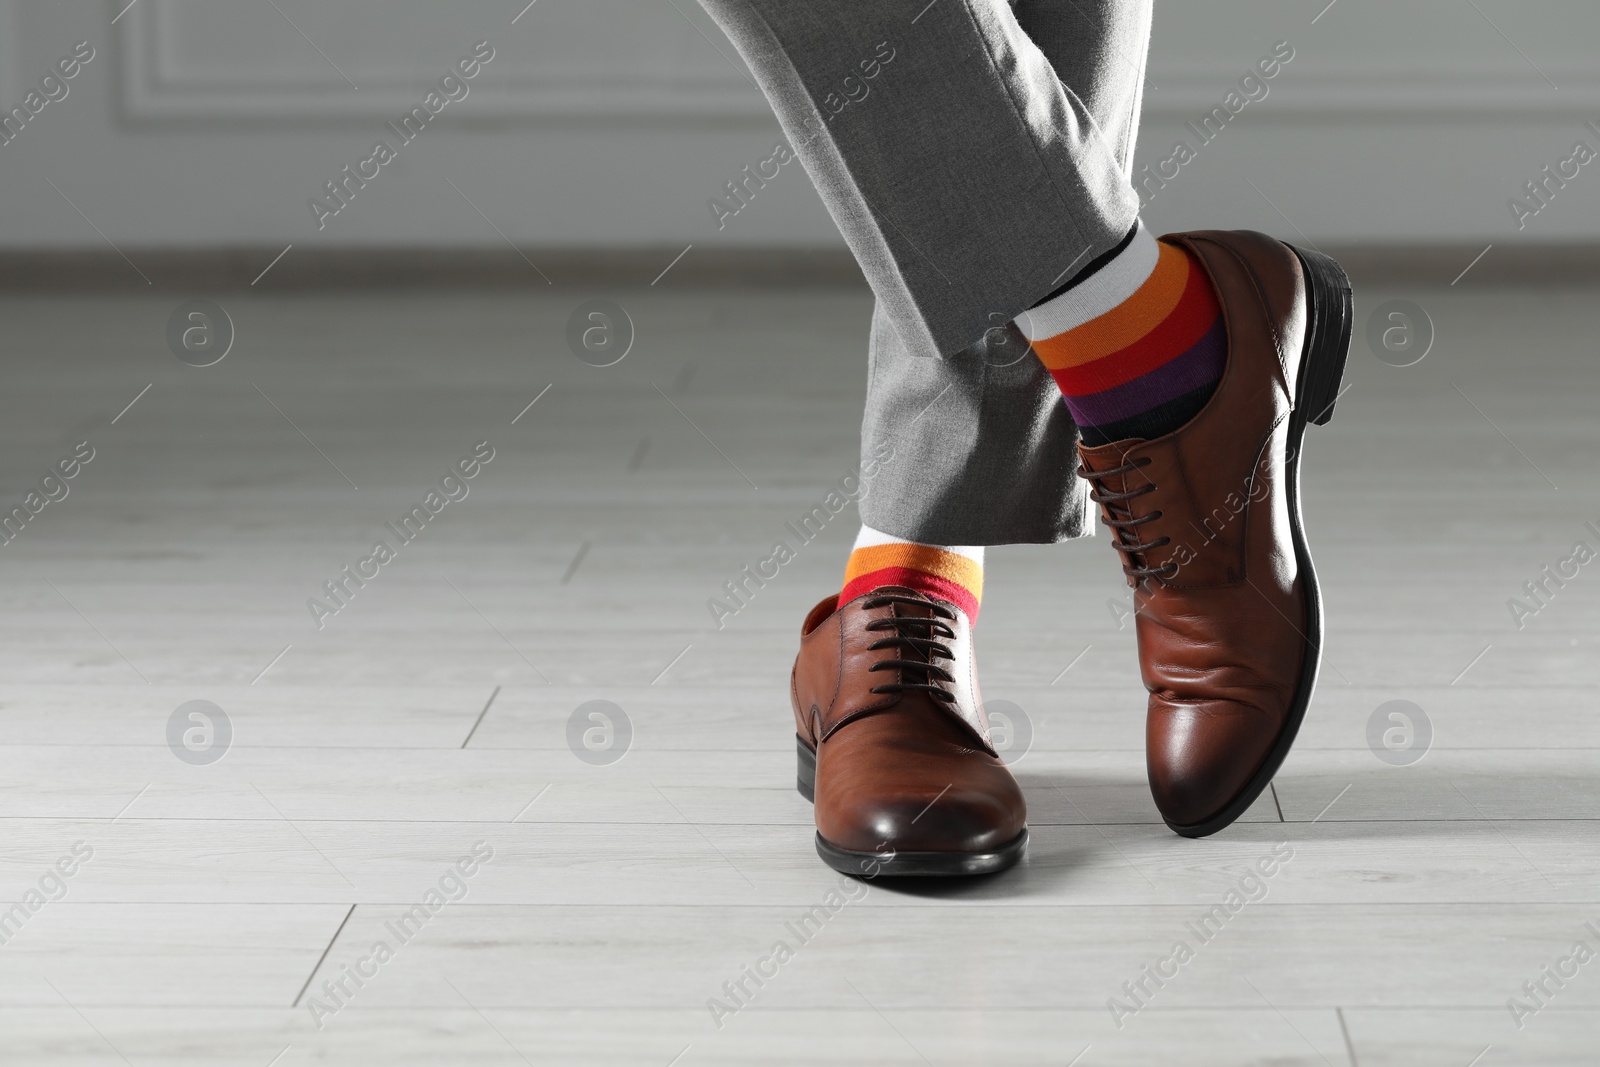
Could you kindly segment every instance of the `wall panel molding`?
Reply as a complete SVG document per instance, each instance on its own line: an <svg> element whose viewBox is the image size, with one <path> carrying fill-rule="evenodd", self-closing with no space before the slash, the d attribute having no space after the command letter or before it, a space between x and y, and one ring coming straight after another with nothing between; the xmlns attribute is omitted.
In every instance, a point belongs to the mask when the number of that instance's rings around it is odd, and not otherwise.
<svg viewBox="0 0 1600 1067"><path fill-rule="evenodd" d="M188 0L142 0L115 27L122 76L122 111L129 120L239 120L293 124L339 120L386 121L418 106L430 80L448 73L448 62L440 62L436 74L420 77L414 65L382 62L347 71L359 86L358 91L328 64L309 75L299 66L231 72L205 69L190 56L176 31L180 17L196 17L182 8ZM771 121L765 99L740 72L705 49L710 61L676 64L643 64L625 53L608 57L605 27L599 26L591 41L577 41L572 55L540 64L516 64L504 39L497 48L497 58L470 87L470 104L453 116L457 121L654 119Z"/></svg>

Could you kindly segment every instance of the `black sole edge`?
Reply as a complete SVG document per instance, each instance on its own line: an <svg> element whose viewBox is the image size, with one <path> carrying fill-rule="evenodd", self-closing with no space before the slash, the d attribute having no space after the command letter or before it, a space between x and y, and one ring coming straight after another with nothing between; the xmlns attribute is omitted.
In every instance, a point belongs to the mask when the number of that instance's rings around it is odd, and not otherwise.
<svg viewBox="0 0 1600 1067"><path fill-rule="evenodd" d="M1299 491L1299 474L1303 438L1307 425L1324 425L1331 419L1350 344L1353 324L1352 290L1346 274L1332 258L1288 245L1300 260L1306 282L1309 311L1295 406L1290 419L1287 447L1294 451L1285 471L1291 533L1299 570L1307 585L1307 654L1295 699L1288 710L1286 726L1263 765L1243 791L1218 814L1200 824L1182 825L1163 819L1170 830L1188 839L1210 836L1232 824L1256 802L1274 778L1295 741L1314 692L1321 662L1323 617L1319 583L1304 534Z"/></svg>
<svg viewBox="0 0 1600 1067"><path fill-rule="evenodd" d="M1025 828L1016 838L995 850L981 853L947 852L866 852L842 849L826 841L819 833L815 838L817 853L828 866L838 872L867 880L883 877L965 877L995 874L1015 866L1027 852L1028 832Z"/></svg>

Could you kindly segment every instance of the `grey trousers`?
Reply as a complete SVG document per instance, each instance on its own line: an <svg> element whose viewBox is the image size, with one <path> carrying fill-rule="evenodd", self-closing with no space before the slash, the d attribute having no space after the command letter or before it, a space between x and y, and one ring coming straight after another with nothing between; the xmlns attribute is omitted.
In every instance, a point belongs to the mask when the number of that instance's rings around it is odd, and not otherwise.
<svg viewBox="0 0 1600 1067"><path fill-rule="evenodd" d="M750 67L877 297L869 346L869 380L862 436L863 471L877 469L860 498L863 522L893 535L930 544L1048 543L1083 535L1089 527L1086 488L1074 474L1078 433L1051 378L1009 322L1123 239L1137 217L1138 201L1129 177L1150 27L1150 0L784 0L701 0Z"/></svg>

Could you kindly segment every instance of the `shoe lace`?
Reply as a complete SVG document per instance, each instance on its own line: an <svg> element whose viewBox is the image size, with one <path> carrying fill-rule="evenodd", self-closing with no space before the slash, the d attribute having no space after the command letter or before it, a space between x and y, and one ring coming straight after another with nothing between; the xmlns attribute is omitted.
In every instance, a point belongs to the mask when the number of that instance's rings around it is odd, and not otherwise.
<svg viewBox="0 0 1600 1067"><path fill-rule="evenodd" d="M955 639L954 629L939 620L955 621L955 612L930 601L898 594L882 594L861 602L862 611L889 605L904 604L932 610L932 617L893 615L870 622L865 628L870 631L892 631L890 635L878 639L868 646L869 650L896 648L908 653L922 655L922 659L897 658L874 663L867 671L899 670L899 681L881 684L870 689L873 694L913 691L927 692L937 699L952 703L958 700L952 693L935 684L936 680L953 683L953 676L933 661L940 658L954 662L954 654L939 638Z"/></svg>
<svg viewBox="0 0 1600 1067"><path fill-rule="evenodd" d="M1116 532L1114 546L1127 557L1123 572L1139 582L1149 578L1168 579L1178 574L1179 566L1172 560L1158 567L1148 567L1137 554L1170 544L1171 537L1160 536L1151 541L1140 543L1137 527L1160 518L1163 513L1159 509L1136 518L1126 502L1157 489L1152 481L1135 489L1118 492L1112 491L1107 480L1115 475L1131 473L1148 465L1152 460L1148 457L1138 457L1119 466L1100 471L1092 471L1080 463L1076 473L1091 484L1090 500L1103 506L1105 511L1102 521Z"/></svg>

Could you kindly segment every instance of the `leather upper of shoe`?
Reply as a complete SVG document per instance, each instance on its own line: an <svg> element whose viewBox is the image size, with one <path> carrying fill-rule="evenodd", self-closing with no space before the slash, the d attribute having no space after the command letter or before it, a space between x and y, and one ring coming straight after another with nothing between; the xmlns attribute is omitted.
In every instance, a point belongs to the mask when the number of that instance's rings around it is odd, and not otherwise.
<svg viewBox="0 0 1600 1067"><path fill-rule="evenodd" d="M1255 777L1287 722L1287 712L1300 688L1307 640L1308 602L1292 540L1285 476L1288 430L1308 313L1299 258L1286 246L1260 233L1211 231L1168 236L1196 255L1215 284L1229 341L1225 370L1208 404L1187 423L1165 437L1080 448L1083 473L1121 555L1134 596L1141 671L1148 691L1147 754L1152 792L1168 820L1195 826L1221 811Z"/></svg>
<svg viewBox="0 0 1600 1067"><path fill-rule="evenodd" d="M963 611L947 601L901 587L883 587L836 607L837 597L824 599L807 615L790 687L798 735L816 751L815 813L819 834L834 846L855 851L987 852L1014 840L1025 828L1026 810L1019 786L992 748L978 690L970 624Z"/></svg>

